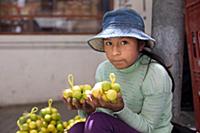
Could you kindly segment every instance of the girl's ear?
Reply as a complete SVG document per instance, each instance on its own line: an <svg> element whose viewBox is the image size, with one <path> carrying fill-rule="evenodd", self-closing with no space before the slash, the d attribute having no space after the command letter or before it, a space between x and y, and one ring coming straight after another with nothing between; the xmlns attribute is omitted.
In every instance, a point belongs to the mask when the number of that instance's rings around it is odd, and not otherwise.
<svg viewBox="0 0 200 133"><path fill-rule="evenodd" d="M139 52L143 51L145 44L145 42L143 41L139 41Z"/></svg>

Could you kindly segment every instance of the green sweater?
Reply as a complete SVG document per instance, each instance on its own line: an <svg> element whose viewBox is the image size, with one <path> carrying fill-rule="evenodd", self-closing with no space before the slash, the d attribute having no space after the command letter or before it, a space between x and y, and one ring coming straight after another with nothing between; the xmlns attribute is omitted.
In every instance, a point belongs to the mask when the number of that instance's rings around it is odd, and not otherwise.
<svg viewBox="0 0 200 133"><path fill-rule="evenodd" d="M124 69L116 69L109 61L105 61L100 64L97 69L96 74L96 82L104 81L105 80L109 80L109 73L115 73L116 77L116 82L121 84L122 96L125 104L124 108L118 112L113 112L109 110L98 108L97 111L102 111L111 115L118 117L126 123L140 132L145 133L171 133L172 127L170 122L172 117L172 91L171 93L172 85L172 81L164 67L154 61L150 63L146 77L145 76L147 69L148 63L150 59L148 56L144 55L136 61L133 65L128 68Z"/></svg>

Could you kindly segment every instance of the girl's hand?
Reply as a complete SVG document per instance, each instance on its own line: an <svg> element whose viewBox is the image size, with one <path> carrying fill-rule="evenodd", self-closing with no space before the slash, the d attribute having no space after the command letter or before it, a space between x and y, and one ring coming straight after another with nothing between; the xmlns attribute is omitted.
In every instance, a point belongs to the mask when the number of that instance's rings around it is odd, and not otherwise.
<svg viewBox="0 0 200 133"><path fill-rule="evenodd" d="M100 105L99 100L92 95L91 95L87 98L86 103L88 104L94 108L100 107Z"/></svg>
<svg viewBox="0 0 200 133"><path fill-rule="evenodd" d="M109 109L115 112L119 111L124 108L124 103L122 97L120 93L118 93L118 96L116 102L112 103L113 102L105 102L101 97L99 98L98 99L91 96L91 99L87 100L86 102L92 106L96 108L97 107L101 107Z"/></svg>
<svg viewBox="0 0 200 133"><path fill-rule="evenodd" d="M71 110L78 110L79 109L85 111L85 112L90 114L91 113L95 111L97 109L95 108L94 108L87 103L86 104L85 99L81 104L78 99L77 101L75 98L66 98L68 99L63 98L65 103L66 103L68 109Z"/></svg>
<svg viewBox="0 0 200 133"><path fill-rule="evenodd" d="M100 102L101 107L107 108L113 111L114 112L116 112L122 110L124 108L124 104L122 96L119 92L118 95L118 96L116 101L114 102L106 102L102 99L103 98L99 99L99 104Z"/></svg>

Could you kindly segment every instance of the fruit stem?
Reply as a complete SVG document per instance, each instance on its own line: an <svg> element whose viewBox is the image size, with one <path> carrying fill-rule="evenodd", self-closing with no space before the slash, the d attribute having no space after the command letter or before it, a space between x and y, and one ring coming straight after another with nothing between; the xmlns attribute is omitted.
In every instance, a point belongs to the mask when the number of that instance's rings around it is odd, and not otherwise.
<svg viewBox="0 0 200 133"><path fill-rule="evenodd" d="M50 99L49 98L48 103L49 108L53 107L52 106L53 101L54 100Z"/></svg>
<svg viewBox="0 0 200 133"><path fill-rule="evenodd" d="M22 126L20 124L19 120L17 120L17 124L20 129L21 130L22 130Z"/></svg>
<svg viewBox="0 0 200 133"><path fill-rule="evenodd" d="M73 88L74 84L74 78L72 74L69 74L68 77L68 82L71 88Z"/></svg>
<svg viewBox="0 0 200 133"><path fill-rule="evenodd" d="M109 77L111 81L111 84L115 84L114 83L116 79L116 77L114 73L110 73Z"/></svg>
<svg viewBox="0 0 200 133"><path fill-rule="evenodd" d="M30 113L31 114L35 113L39 110L38 109L37 107L33 107Z"/></svg>

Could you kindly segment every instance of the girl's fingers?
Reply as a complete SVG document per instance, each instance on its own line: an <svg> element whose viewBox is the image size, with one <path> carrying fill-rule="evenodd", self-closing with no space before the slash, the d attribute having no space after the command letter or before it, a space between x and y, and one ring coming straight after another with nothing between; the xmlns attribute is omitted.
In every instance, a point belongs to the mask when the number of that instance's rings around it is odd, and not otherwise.
<svg viewBox="0 0 200 133"><path fill-rule="evenodd" d="M86 110L90 108L92 108L92 106L85 101L84 103L83 101L83 109Z"/></svg>
<svg viewBox="0 0 200 133"><path fill-rule="evenodd" d="M71 104L71 98L68 98L66 99L67 103Z"/></svg>
<svg viewBox="0 0 200 133"><path fill-rule="evenodd" d="M123 99L121 93L118 93L117 103L118 103L121 102L119 103L123 102Z"/></svg>
<svg viewBox="0 0 200 133"><path fill-rule="evenodd" d="M108 106L109 103L104 101L102 98L103 97L100 97L99 102L102 108L103 107L108 107L109 105Z"/></svg>
<svg viewBox="0 0 200 133"><path fill-rule="evenodd" d="M92 99L88 99L84 102L86 102L86 104L88 104L93 108L97 107L95 105L95 104Z"/></svg>
<svg viewBox="0 0 200 133"><path fill-rule="evenodd" d="M95 105L93 106L99 107L99 100L96 98L92 96L91 95L92 101L92 103Z"/></svg>
<svg viewBox="0 0 200 133"><path fill-rule="evenodd" d="M98 99L97 99L91 95L86 101L86 103L93 107L94 108L99 107L99 104Z"/></svg>
<svg viewBox="0 0 200 133"><path fill-rule="evenodd" d="M75 108L76 106L76 109L81 109L82 107L81 103L75 98L72 98L72 104Z"/></svg>
<svg viewBox="0 0 200 133"><path fill-rule="evenodd" d="M68 109L70 110L74 110L75 108L72 104L71 98L66 98L68 99L64 99L66 103Z"/></svg>

